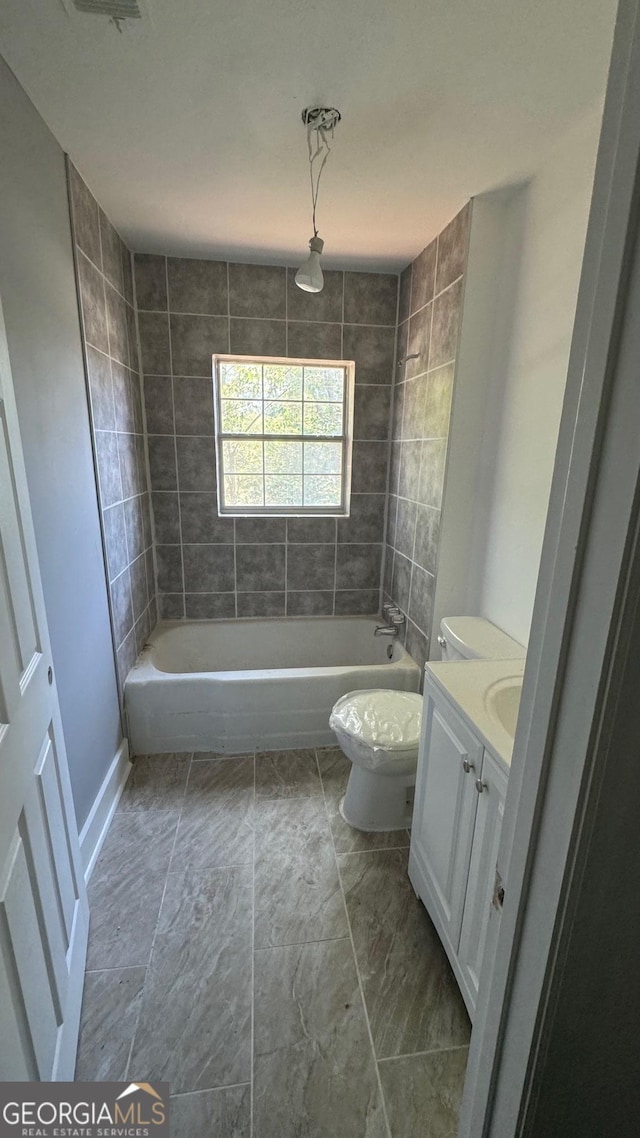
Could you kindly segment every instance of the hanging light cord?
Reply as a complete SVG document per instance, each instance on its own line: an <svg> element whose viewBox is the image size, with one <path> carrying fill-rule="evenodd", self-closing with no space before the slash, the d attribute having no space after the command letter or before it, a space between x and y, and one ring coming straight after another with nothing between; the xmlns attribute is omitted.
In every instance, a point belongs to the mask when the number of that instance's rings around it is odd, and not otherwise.
<svg viewBox="0 0 640 1138"><path fill-rule="evenodd" d="M328 137L329 131L325 126L324 130L321 123L309 122L307 126L307 134L312 203L312 218L314 237L319 236L316 224L316 210L321 176L327 161L331 148ZM316 138L316 145L314 150L311 136L315 132ZM334 127L332 126L330 132L332 141L334 134ZM314 172L317 165L317 174ZM321 161L317 164L322 155Z"/></svg>

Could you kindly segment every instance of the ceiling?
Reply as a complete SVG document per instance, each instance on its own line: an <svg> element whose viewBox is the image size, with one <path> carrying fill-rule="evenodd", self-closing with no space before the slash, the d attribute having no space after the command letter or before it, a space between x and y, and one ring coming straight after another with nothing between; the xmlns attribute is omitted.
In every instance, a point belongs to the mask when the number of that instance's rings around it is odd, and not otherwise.
<svg viewBox="0 0 640 1138"><path fill-rule="evenodd" d="M62 146L67 150L116 226L136 250L286 263L299 261L311 234L306 138L299 114L307 104L336 105L344 115L323 178L317 216L328 265L395 270L409 262L472 195L519 181L530 174L554 140L603 98L615 13L614 0L265 0L146 0L150 17L122 35L105 17L67 13L61 0L1 0L0 50Z"/></svg>

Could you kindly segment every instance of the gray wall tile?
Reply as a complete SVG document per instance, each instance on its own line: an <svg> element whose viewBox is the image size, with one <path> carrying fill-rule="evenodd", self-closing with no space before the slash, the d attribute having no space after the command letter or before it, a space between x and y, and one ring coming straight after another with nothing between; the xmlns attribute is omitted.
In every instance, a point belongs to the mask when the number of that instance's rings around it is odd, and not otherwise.
<svg viewBox="0 0 640 1138"><path fill-rule="evenodd" d="M463 274L465 269L468 246L470 215L470 207L468 206L461 210L458 214L441 233L438 239L438 254L436 284L435 288L436 294L447 287Z"/></svg>
<svg viewBox="0 0 640 1138"><path fill-rule="evenodd" d="M134 623L131 599L131 590L129 570L128 567L111 585L112 615L114 622L114 627L116 646L120 645L131 629Z"/></svg>
<svg viewBox="0 0 640 1138"><path fill-rule="evenodd" d="M159 591L158 598L158 611L160 620L171 620L184 618L185 614L185 597L182 592L175 594L163 593Z"/></svg>
<svg viewBox="0 0 640 1138"><path fill-rule="evenodd" d="M161 435L156 436L150 435L148 439L148 454L150 470L151 484L153 490L175 490L177 486L176 465L176 445L174 436Z"/></svg>
<svg viewBox="0 0 640 1138"><path fill-rule="evenodd" d="M315 616L332 615L334 607L334 590L320 591L308 590L310 591L287 591L287 616Z"/></svg>
<svg viewBox="0 0 640 1138"><path fill-rule="evenodd" d="M447 444L445 439L438 439L434 440L425 440L422 444L422 454L419 491L419 501L425 505L440 507L442 502L446 455Z"/></svg>
<svg viewBox="0 0 640 1138"><path fill-rule="evenodd" d="M311 589L316 590L333 589L335 577L335 546L326 544L288 545L287 556L287 588L293 590Z"/></svg>
<svg viewBox="0 0 640 1138"><path fill-rule="evenodd" d="M238 545L236 547L236 586L238 593L243 592L269 591L273 590L282 591L285 587L285 545Z"/></svg>
<svg viewBox="0 0 640 1138"><path fill-rule="evenodd" d="M159 434L163 435L174 434L175 429L173 407L173 382L170 376L151 376L144 377L144 395L147 430L149 434Z"/></svg>
<svg viewBox="0 0 640 1138"><path fill-rule="evenodd" d="M288 326L288 345L287 354L291 357L319 359L342 359L342 324L324 323L305 323L289 321Z"/></svg>
<svg viewBox="0 0 640 1138"><path fill-rule="evenodd" d="M262 317L284 319L286 315L286 269L272 266L229 263L229 311L232 316Z"/></svg>
<svg viewBox="0 0 640 1138"><path fill-rule="evenodd" d="M111 372L111 362L108 356L87 345L87 364L93 421L93 425L96 430L115 430L115 411Z"/></svg>
<svg viewBox="0 0 640 1138"><path fill-rule="evenodd" d="M380 612L380 597L379 588L365 590L337 590L335 597L335 615L372 615Z"/></svg>
<svg viewBox="0 0 640 1138"><path fill-rule="evenodd" d="M138 318L142 368L145 375L171 375L170 343L168 316L162 313L138 312Z"/></svg>
<svg viewBox="0 0 640 1138"><path fill-rule="evenodd" d="M372 589L379 588L382 547L378 545L360 544L346 544L337 546L336 573L336 589Z"/></svg>
<svg viewBox="0 0 640 1138"><path fill-rule="evenodd" d="M412 267L411 263L400 275L399 288L398 317L399 325L409 317L411 308L410 303L411 297L412 275Z"/></svg>
<svg viewBox="0 0 640 1138"><path fill-rule="evenodd" d="M160 592L181 592L183 588L182 549L180 545L169 545L165 546L156 544L156 555L158 579L158 588Z"/></svg>
<svg viewBox="0 0 640 1138"><path fill-rule="evenodd" d="M167 307L166 261L164 256L136 253L134 257L134 268L137 306L138 310L159 311L166 312Z"/></svg>
<svg viewBox="0 0 640 1138"><path fill-rule="evenodd" d="M283 613L281 599L273 595L290 592L289 614L323 615L334 611L336 541L369 545L365 571L371 576L371 547L381 550L395 338L396 277L389 275L349 273L350 316L342 331L345 273L329 270L323 292L314 297L295 288L294 272L271 266L228 265L229 293L227 298L227 263L177 258L163 257L136 257L136 276L139 298L149 458L158 544L166 548L183 543L187 601L180 606L175 575L167 574L166 553L161 567L167 598L160 611L191 619L228 617L256 611ZM335 518L219 518L217 508L211 372L211 354L229 350L237 353L312 358L353 358L356 363L357 400L353 462L353 515L338 526ZM215 547L235 545L237 574L231 585L214 583ZM344 588L341 611L366 611L373 591L366 583L360 588ZM168 317L157 311L144 311L145 305L168 306ZM288 543L289 580L285 582L285 543ZM129 426L130 418L121 419L120 426Z"/></svg>
<svg viewBox="0 0 640 1138"><path fill-rule="evenodd" d="M74 222L75 238L78 248L83 251L98 268L102 268L100 237L99 207L85 183L75 168L69 163L69 178Z"/></svg>
<svg viewBox="0 0 640 1138"><path fill-rule="evenodd" d="M234 588L234 547L230 545L190 545L186 544L182 546L184 562L184 577L185 591L195 593L232 592Z"/></svg>
<svg viewBox="0 0 640 1138"><path fill-rule="evenodd" d="M217 316L194 316L170 313L170 321L172 364L174 376L212 376L212 354L217 353L227 353L229 341L227 317Z"/></svg>
<svg viewBox="0 0 640 1138"><path fill-rule="evenodd" d="M131 563L129 568L131 589L131 596L134 621L138 621L147 608L149 601L149 597L145 559L145 555L143 554Z"/></svg>
<svg viewBox="0 0 640 1138"><path fill-rule="evenodd" d="M380 542L383 536L385 508L386 499L384 494L352 494L350 506L350 518L338 519L338 542L358 542L363 543Z"/></svg>
<svg viewBox="0 0 640 1138"><path fill-rule="evenodd" d="M393 565L391 589L391 594L396 602L405 613L408 612L410 593L412 562L407 558L403 556L396 551L393 560Z"/></svg>
<svg viewBox="0 0 640 1138"><path fill-rule="evenodd" d="M109 341L106 316L105 287L104 279L100 272L87 258L80 254L78 258L78 269L80 293L84 326L84 334L87 342L105 353L109 354Z"/></svg>
<svg viewBox="0 0 640 1138"><path fill-rule="evenodd" d="M429 351L431 335L432 311L432 305L430 304L411 317L409 322L408 339L406 351L407 356L413 356L417 354L417 358L409 359L404 367L404 374L400 378L408 379L426 371L429 365Z"/></svg>
<svg viewBox="0 0 640 1138"><path fill-rule="evenodd" d="M103 527L107 556L108 577L110 581L123 572L129 561L127 546L127 539L125 523L125 516L123 504L119 503L103 511Z"/></svg>
<svg viewBox="0 0 640 1138"><path fill-rule="evenodd" d="M401 498L398 502L394 533L394 547L405 556L414 559L414 544L416 528L416 515L417 507L416 502Z"/></svg>
<svg viewBox="0 0 640 1138"><path fill-rule="evenodd" d="M287 540L291 543L336 543L336 519L319 517L303 518L287 518Z"/></svg>
<svg viewBox="0 0 640 1138"><path fill-rule="evenodd" d="M109 344L109 351L112 358L128 366L130 361L129 348L129 333L126 301L122 297L110 283L105 282L105 299L108 324Z"/></svg>
<svg viewBox="0 0 640 1138"><path fill-rule="evenodd" d="M275 320L243 318L232 317L230 321L230 350L233 354L262 356L284 356L286 352L287 327L285 320Z"/></svg>
<svg viewBox="0 0 640 1138"><path fill-rule="evenodd" d="M235 523L237 543L248 543L252 544L285 542L287 518L237 518Z"/></svg>
<svg viewBox="0 0 640 1138"><path fill-rule="evenodd" d="M389 434L390 404L391 388L382 386L356 386L355 393L354 418L354 439L371 439L386 440Z"/></svg>
<svg viewBox="0 0 640 1138"><path fill-rule="evenodd" d="M219 518L217 511L217 499L215 493L193 492L181 492L180 497L180 510L182 534L182 541L186 543L209 544L234 544L234 520L230 518Z"/></svg>
<svg viewBox="0 0 640 1138"><path fill-rule="evenodd" d="M91 425L98 469L98 496L107 572L112 594L112 636L117 649L117 673L122 697L122 682L155 621L155 572L147 572L147 562L150 557L151 533L147 489L147 470L138 366L138 342L130 252L73 167L69 165L74 230L88 388L91 406ZM147 335L148 359L162 357L162 342L151 327ZM162 365L169 372L169 352Z"/></svg>
<svg viewBox="0 0 640 1138"><path fill-rule="evenodd" d="M179 486L181 491L196 490L214 492L216 488L215 454L213 437L206 438L178 436L176 440Z"/></svg>
<svg viewBox="0 0 640 1138"><path fill-rule="evenodd" d="M391 384L393 380L393 371L395 344L395 329L391 327L372 327L344 324L343 355L345 359L353 359L355 363L355 382L369 384Z"/></svg>
<svg viewBox="0 0 640 1138"><path fill-rule="evenodd" d="M177 435L205 435L214 433L213 384L211 376L204 378L174 378L173 383L175 429Z"/></svg>
<svg viewBox="0 0 640 1138"><path fill-rule="evenodd" d="M99 482L100 498L103 509L123 499L123 491L118 448L118 435L114 432L96 431L94 435Z"/></svg>
<svg viewBox="0 0 640 1138"><path fill-rule="evenodd" d="M396 321L398 277L391 274L348 272L345 275L344 298L344 318L346 323L376 324L394 326Z"/></svg>
<svg viewBox="0 0 640 1138"><path fill-rule="evenodd" d="M124 275L124 268L122 252L123 244L119 235L102 210L100 210L100 230L102 253L102 269L105 276L110 283L124 296L125 292Z"/></svg>
<svg viewBox="0 0 640 1138"><path fill-rule="evenodd" d="M432 575L415 564L413 564L408 616L424 633L428 634L431 624L435 579Z"/></svg>
<svg viewBox="0 0 640 1138"><path fill-rule="evenodd" d="M429 368L433 369L453 360L456 352L461 311L462 295L462 281L460 280L436 298L434 302L433 319L429 357Z"/></svg>
<svg viewBox="0 0 640 1138"><path fill-rule="evenodd" d="M432 438L443 438L448 436L455 369L454 364L449 364L430 373L427 378L427 392L425 406L425 437Z"/></svg>
<svg viewBox="0 0 640 1138"><path fill-rule="evenodd" d="M384 572L384 592L407 613L406 648L421 667L428 656L438 555L440 519L457 346L463 297L463 279L469 236L469 210L467 206L402 274L399 310L398 357L418 350L420 358L396 370L391 445L390 494L387 509L387 545ZM407 332L406 314L412 313Z"/></svg>
<svg viewBox="0 0 640 1138"><path fill-rule="evenodd" d="M366 441L355 441L353 448L352 493L379 493L386 492L388 456L388 446L386 442Z"/></svg>
<svg viewBox="0 0 640 1138"><path fill-rule="evenodd" d="M167 262L167 270L169 290L169 306L171 311L177 313L205 314L226 316L228 311L227 268L226 262L184 258L168 257Z"/></svg>
<svg viewBox="0 0 640 1138"><path fill-rule="evenodd" d="M411 301L410 310L412 314L416 312L433 299L435 288L435 277L437 246L437 240L433 240L419 255L413 263L411 277Z"/></svg>
<svg viewBox="0 0 640 1138"><path fill-rule="evenodd" d="M153 492L152 497L152 504L156 541L161 544L179 544L181 540L178 494L174 492Z"/></svg>
<svg viewBox="0 0 640 1138"><path fill-rule="evenodd" d="M285 592L239 592L237 600L237 617L273 617L285 615Z"/></svg>
<svg viewBox="0 0 640 1138"><path fill-rule="evenodd" d="M184 599L185 603L185 615L187 619L233 619L236 614L235 592L222 593L186 594Z"/></svg>

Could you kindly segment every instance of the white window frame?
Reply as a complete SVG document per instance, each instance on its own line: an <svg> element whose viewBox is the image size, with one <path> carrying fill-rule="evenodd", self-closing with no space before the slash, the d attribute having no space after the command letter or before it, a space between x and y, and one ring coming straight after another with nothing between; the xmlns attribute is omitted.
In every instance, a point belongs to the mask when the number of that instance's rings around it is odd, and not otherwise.
<svg viewBox="0 0 640 1138"><path fill-rule="evenodd" d="M213 359L213 374L216 460L218 511L220 516L235 517L348 517L350 512L352 463L355 363L351 360L338 360L229 354L214 354ZM343 369L345 378L343 400L343 431L341 435L324 435L234 434L222 431L220 398L219 365L224 363L335 368ZM342 446L342 489L340 507L286 506L249 506L245 508L226 505L224 499L224 471L222 442L236 439L247 441L261 441L340 442ZM304 388L302 401L304 422Z"/></svg>

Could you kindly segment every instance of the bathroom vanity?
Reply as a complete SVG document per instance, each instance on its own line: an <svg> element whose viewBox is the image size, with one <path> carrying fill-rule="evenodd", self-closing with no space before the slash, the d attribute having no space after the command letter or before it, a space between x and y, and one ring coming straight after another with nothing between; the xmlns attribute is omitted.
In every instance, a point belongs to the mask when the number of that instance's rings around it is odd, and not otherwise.
<svg viewBox="0 0 640 1138"><path fill-rule="evenodd" d="M426 665L422 727L411 838L409 875L414 888L430 914L451 963L471 1018L474 1014L492 903L500 904L499 886L496 882L496 862L525 660L482 660Z"/></svg>

